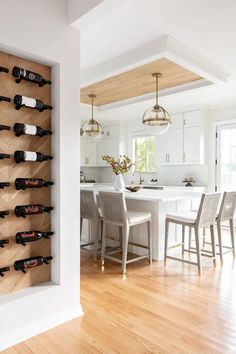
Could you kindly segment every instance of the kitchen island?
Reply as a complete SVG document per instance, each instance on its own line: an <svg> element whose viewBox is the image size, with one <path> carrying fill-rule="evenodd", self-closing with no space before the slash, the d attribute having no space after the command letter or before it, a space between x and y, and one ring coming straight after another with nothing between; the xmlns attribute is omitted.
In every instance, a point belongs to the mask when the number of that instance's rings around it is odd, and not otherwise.
<svg viewBox="0 0 236 354"><path fill-rule="evenodd" d="M201 196L201 192L171 188L170 190L158 190L142 189L137 192L124 191L127 204L127 208L131 210L142 211L149 211L152 215L152 226L153 248L153 259L160 261L164 259L164 245L165 223L165 217L167 213L195 209L198 207ZM131 228L130 239L131 242L141 244L146 244L147 239L146 234L146 224L138 225ZM181 239L181 230L179 225L170 225L169 238L169 245L178 243ZM94 190L97 194L101 191L114 191L113 185L96 184L93 185L82 187L90 190ZM110 236L118 237L118 230L112 226L108 231ZM83 234L83 238L87 239L89 231L92 233L98 231L88 228L84 228ZM139 254L140 248L133 246L131 246L130 250L135 253Z"/></svg>

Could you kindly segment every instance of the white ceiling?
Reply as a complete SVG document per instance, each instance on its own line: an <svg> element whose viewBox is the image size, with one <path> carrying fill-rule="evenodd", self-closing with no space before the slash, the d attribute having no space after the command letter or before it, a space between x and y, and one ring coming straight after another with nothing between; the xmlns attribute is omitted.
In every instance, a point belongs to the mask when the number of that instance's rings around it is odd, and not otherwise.
<svg viewBox="0 0 236 354"><path fill-rule="evenodd" d="M86 70L159 38L163 35L169 35L180 41L225 70L229 72L231 76L227 84L220 84L198 89L161 98L161 103L171 110L178 110L178 107L197 105L215 105L236 102L236 46L235 42L236 24L235 18L236 10L236 0L231 0L127 0L113 11L105 15L93 24L82 31L81 36L81 70ZM129 111L132 116L139 112L148 103L142 103L120 108L113 110L122 113Z"/></svg>

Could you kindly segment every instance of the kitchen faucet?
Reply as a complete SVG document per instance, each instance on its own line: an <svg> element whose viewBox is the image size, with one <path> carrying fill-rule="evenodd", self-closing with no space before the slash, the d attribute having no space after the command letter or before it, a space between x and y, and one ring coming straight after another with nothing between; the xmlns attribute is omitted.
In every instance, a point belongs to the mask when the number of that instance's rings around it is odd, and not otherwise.
<svg viewBox="0 0 236 354"><path fill-rule="evenodd" d="M142 185L144 181L144 178L142 178L142 174L141 170L139 171L134 171L133 174L134 177L135 172L139 173L139 184Z"/></svg>

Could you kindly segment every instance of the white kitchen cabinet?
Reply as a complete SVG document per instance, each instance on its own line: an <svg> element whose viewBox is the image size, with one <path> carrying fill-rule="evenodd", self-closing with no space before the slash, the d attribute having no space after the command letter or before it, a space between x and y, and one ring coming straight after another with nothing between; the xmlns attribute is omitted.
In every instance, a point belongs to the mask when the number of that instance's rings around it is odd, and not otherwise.
<svg viewBox="0 0 236 354"><path fill-rule="evenodd" d="M96 149L96 143L85 139L81 138L80 143L80 154L81 166L93 167L96 166L96 156L97 158Z"/></svg>
<svg viewBox="0 0 236 354"><path fill-rule="evenodd" d="M194 111L192 111L171 115L172 121L171 126L167 132L162 135L156 137L156 157L157 165L197 165L203 163L203 139L202 134L201 113L198 109Z"/></svg>
<svg viewBox="0 0 236 354"><path fill-rule="evenodd" d="M195 127L184 127L184 164L192 164L192 165L196 164L200 164L202 159L202 150L201 133L201 129L200 125Z"/></svg>
<svg viewBox="0 0 236 354"><path fill-rule="evenodd" d="M172 129L170 130L169 130L164 134L156 137L156 157L157 165L178 165L183 164L183 129Z"/></svg>
<svg viewBox="0 0 236 354"><path fill-rule="evenodd" d="M184 126L187 127L199 127L201 124L201 112L198 110L193 111L186 112L183 114L184 120Z"/></svg>
<svg viewBox="0 0 236 354"><path fill-rule="evenodd" d="M120 143L120 142L119 138L106 138L108 139L103 139L97 143L97 166L100 167L105 167L109 165L105 162L107 161L102 160L102 156L105 155L109 155L113 157L118 157L120 153L119 149Z"/></svg>

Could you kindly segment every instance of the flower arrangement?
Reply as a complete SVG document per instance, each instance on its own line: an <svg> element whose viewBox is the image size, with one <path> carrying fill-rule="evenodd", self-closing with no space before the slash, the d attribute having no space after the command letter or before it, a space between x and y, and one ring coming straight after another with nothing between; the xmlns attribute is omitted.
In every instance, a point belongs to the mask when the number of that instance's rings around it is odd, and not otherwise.
<svg viewBox="0 0 236 354"><path fill-rule="evenodd" d="M116 175L123 174L127 173L134 164L131 160L130 158L129 158L125 155L120 155L116 160L114 157L107 155L105 155L101 158L111 165L113 171Z"/></svg>

